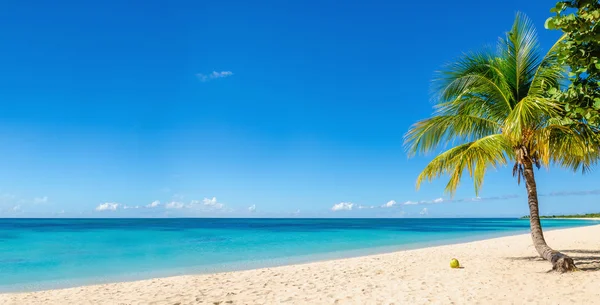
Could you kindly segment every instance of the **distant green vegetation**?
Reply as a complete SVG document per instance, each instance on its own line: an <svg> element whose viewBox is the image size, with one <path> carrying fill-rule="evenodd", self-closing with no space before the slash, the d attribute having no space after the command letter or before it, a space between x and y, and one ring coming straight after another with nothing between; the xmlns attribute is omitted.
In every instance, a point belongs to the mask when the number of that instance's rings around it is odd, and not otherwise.
<svg viewBox="0 0 600 305"><path fill-rule="evenodd" d="M566 215L560 215L544 216L540 216L540 218L600 218L600 213L590 213L586 214ZM527 219L530 217L528 216L523 216L522 219Z"/></svg>

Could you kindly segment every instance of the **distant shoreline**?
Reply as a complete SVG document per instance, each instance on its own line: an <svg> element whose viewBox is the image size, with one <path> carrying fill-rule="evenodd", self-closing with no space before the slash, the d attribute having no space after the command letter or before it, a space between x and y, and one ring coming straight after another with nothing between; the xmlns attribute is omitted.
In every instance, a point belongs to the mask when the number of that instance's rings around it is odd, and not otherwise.
<svg viewBox="0 0 600 305"><path fill-rule="evenodd" d="M594 218L578 218L572 217L574 218L568 217L555 217L551 218L540 218L543 219L551 219L568 220L585 220L596 221L600 221L600 217Z"/></svg>

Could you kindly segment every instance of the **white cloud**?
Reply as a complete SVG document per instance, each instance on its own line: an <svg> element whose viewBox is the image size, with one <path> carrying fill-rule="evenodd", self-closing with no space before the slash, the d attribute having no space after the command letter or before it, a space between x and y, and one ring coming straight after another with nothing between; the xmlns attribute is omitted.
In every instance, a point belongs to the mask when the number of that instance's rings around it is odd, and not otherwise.
<svg viewBox="0 0 600 305"><path fill-rule="evenodd" d="M65 210L64 209L58 212L56 213L59 214L65 214Z"/></svg>
<svg viewBox="0 0 600 305"><path fill-rule="evenodd" d="M118 203L110 203L109 202L102 204L98 205L95 209L97 211L113 211L117 210L120 206L120 204Z"/></svg>
<svg viewBox="0 0 600 305"><path fill-rule="evenodd" d="M477 197L464 199L446 200L444 201L447 202L472 202L489 201L506 200L516 198L520 197L519 196L514 194L505 194L507 195L503 195L488 197Z"/></svg>
<svg viewBox="0 0 600 305"><path fill-rule="evenodd" d="M38 197L34 198L33 202L36 204L40 204L47 203L48 201L48 197L46 196L42 197Z"/></svg>
<svg viewBox="0 0 600 305"><path fill-rule="evenodd" d="M206 82L210 80L228 77L233 75L234 74L230 71L220 71L222 72L213 71L212 73L208 74L203 74L199 73L196 75L201 82Z"/></svg>
<svg viewBox="0 0 600 305"><path fill-rule="evenodd" d="M548 194L541 194L538 196L567 196L588 195L600 195L600 189L596 189L594 190L571 191L564 191L552 192Z"/></svg>
<svg viewBox="0 0 600 305"><path fill-rule="evenodd" d="M391 200L389 201L385 204L380 207L386 208L389 208L395 206L393 205L397 205L397 202L395 200Z"/></svg>
<svg viewBox="0 0 600 305"><path fill-rule="evenodd" d="M168 203L165 206L166 209L180 209L184 207L185 205L183 203L175 201Z"/></svg>
<svg viewBox="0 0 600 305"><path fill-rule="evenodd" d="M296 211L291 214L296 215L300 214L300 209L297 209Z"/></svg>
<svg viewBox="0 0 600 305"><path fill-rule="evenodd" d="M151 203L147 205L146 204L146 208L154 208L159 206L160 205L160 201L156 200Z"/></svg>
<svg viewBox="0 0 600 305"><path fill-rule="evenodd" d="M251 212L255 212L256 210L256 205L255 204L251 205L249 208L248 206L248 211Z"/></svg>
<svg viewBox="0 0 600 305"><path fill-rule="evenodd" d="M21 210L21 206L19 205L14 206L12 209L15 213L16 212Z"/></svg>
<svg viewBox="0 0 600 305"><path fill-rule="evenodd" d="M358 209L372 209L376 207L374 206L366 206L360 205L359 204Z"/></svg>
<svg viewBox="0 0 600 305"><path fill-rule="evenodd" d="M423 208L419 214L422 215L428 215L428 210L427 208Z"/></svg>
<svg viewBox="0 0 600 305"><path fill-rule="evenodd" d="M197 200L191 200L189 204L186 204L181 201L176 199L164 205L166 209L182 209L184 208L189 209L212 210L221 210L226 206L218 201L216 197L211 198L205 198L201 201ZM155 203L154 202L147 206L148 207ZM154 205L158 206L159 202ZM229 209L225 211L230 211ZM179 198L183 198L182 196Z"/></svg>
<svg viewBox="0 0 600 305"><path fill-rule="evenodd" d="M342 202L338 204L336 204L330 209L333 211L348 210L352 210L354 203L348 202Z"/></svg>
<svg viewBox="0 0 600 305"><path fill-rule="evenodd" d="M427 200L417 201L419 202L413 201L407 201L402 204L405 205L413 205L430 204L441 203L445 201L443 198L437 198L437 199L426 201Z"/></svg>
<svg viewBox="0 0 600 305"><path fill-rule="evenodd" d="M206 205L213 205L217 204L217 200L216 197L211 198L213 199L205 198L203 200L203 204Z"/></svg>
<svg viewBox="0 0 600 305"><path fill-rule="evenodd" d="M139 209L140 207L139 205L133 206L129 206L125 205L124 204L123 209Z"/></svg>
<svg viewBox="0 0 600 305"><path fill-rule="evenodd" d="M204 207L205 206L212 208L219 209L223 208L224 205L221 203L217 202L217 201L216 197L211 198L213 199L205 198L203 200Z"/></svg>

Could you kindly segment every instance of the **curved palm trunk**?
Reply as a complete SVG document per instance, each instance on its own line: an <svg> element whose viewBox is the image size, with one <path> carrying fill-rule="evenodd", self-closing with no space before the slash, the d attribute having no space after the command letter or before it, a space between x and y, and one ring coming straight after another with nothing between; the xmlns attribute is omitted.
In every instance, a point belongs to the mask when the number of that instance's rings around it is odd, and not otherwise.
<svg viewBox="0 0 600 305"><path fill-rule="evenodd" d="M572 259L568 256L552 249L547 244L544 237L540 221L538 203L537 189L534 174L532 161L528 158L524 158L523 162L524 170L523 174L526 182L526 186L528 194L528 202L530 213L530 227L534 246L540 256L549 261L553 264L553 270L560 272L575 271L577 269Z"/></svg>

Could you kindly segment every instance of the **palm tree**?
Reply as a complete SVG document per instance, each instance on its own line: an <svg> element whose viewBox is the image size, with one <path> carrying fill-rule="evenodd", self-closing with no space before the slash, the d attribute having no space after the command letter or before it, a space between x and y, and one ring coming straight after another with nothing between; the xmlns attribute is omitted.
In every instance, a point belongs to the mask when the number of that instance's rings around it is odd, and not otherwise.
<svg viewBox="0 0 600 305"><path fill-rule="evenodd" d="M519 12L510 31L499 42L497 50L466 53L440 73L434 84L436 104L433 116L413 124L405 136L405 148L410 156L436 151L443 145L458 144L436 156L425 168L417 179L417 189L424 180L430 181L443 175L450 176L445 191L454 196L465 168L473 181L475 192L479 193L487 169L514 163L513 172L519 184L523 176L526 185L530 215L530 226L534 245L539 255L553 264L553 269L561 272L576 270L576 266L570 257L550 248L545 241L540 222L534 167L555 165L576 171L587 171L598 161L600 144L598 132L583 121L573 121L564 117L564 106L551 97L559 88L564 76L564 69L556 63L554 47L544 56L540 56L535 29L528 18Z"/></svg>

